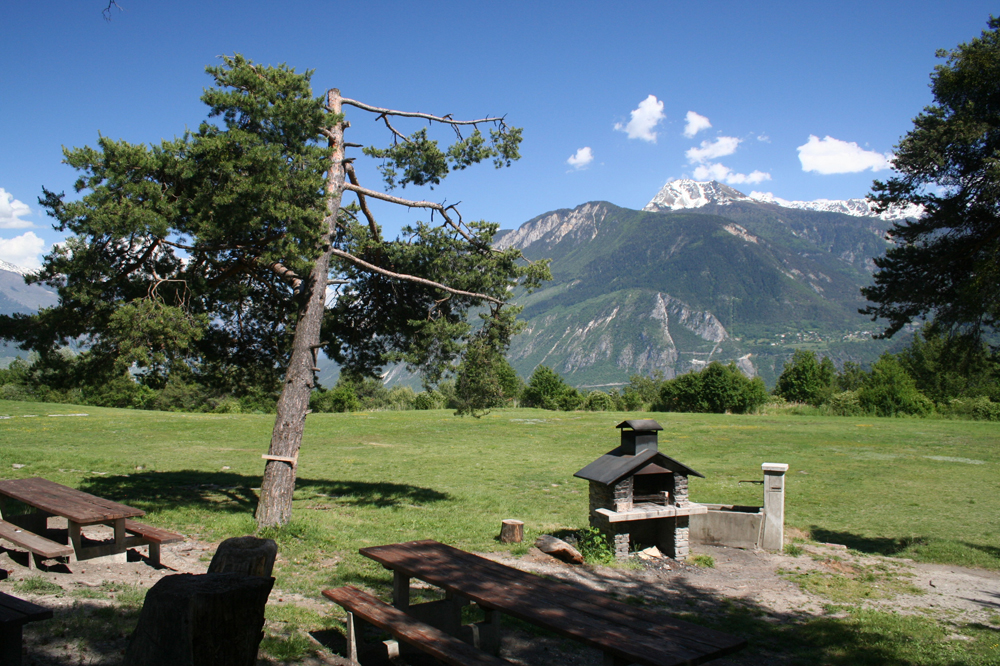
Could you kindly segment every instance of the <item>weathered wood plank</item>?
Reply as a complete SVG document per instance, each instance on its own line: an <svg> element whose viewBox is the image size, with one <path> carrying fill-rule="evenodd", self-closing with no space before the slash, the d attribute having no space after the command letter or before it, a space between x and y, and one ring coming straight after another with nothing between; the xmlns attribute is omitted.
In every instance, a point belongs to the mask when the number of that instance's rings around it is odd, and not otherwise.
<svg viewBox="0 0 1000 666"><path fill-rule="evenodd" d="M136 517L145 515L144 511L55 483L39 477L24 479L11 479L0 481L0 493L11 498L55 515L64 516L81 524L94 524L122 518Z"/></svg>
<svg viewBox="0 0 1000 666"><path fill-rule="evenodd" d="M132 520L126 519L124 524L124 528L126 532L138 535L144 539L159 544L166 544L179 542L183 541L185 537L183 535L164 529L136 522Z"/></svg>
<svg viewBox="0 0 1000 666"><path fill-rule="evenodd" d="M53 618L53 611L49 609L2 592L0 592L0 624L7 624L11 623L22 624L35 621Z"/></svg>
<svg viewBox="0 0 1000 666"><path fill-rule="evenodd" d="M67 556L73 553L72 546L58 543L4 521L0 521L0 538L24 548L45 558Z"/></svg>
<svg viewBox="0 0 1000 666"><path fill-rule="evenodd" d="M412 617L400 610L377 599L351 586L346 586L323 591L323 595L382 630L390 633L399 640L405 642L447 664L454 666L510 666L510 662L493 656Z"/></svg>
<svg viewBox="0 0 1000 666"><path fill-rule="evenodd" d="M541 578L433 541L423 541L361 549L361 553L392 569L468 597L485 608L495 609L573 639L638 663L659 666L667 664L699 664L743 648L747 643L743 639L644 610L639 610L592 591Z"/></svg>

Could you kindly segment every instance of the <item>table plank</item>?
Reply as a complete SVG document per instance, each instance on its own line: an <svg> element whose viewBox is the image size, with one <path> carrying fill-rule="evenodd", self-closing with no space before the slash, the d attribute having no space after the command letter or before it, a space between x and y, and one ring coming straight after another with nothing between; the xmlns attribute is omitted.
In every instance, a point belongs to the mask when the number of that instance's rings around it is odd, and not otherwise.
<svg viewBox="0 0 1000 666"><path fill-rule="evenodd" d="M53 611L13 596L0 592L0 624L10 623L19 624L53 618Z"/></svg>
<svg viewBox="0 0 1000 666"><path fill-rule="evenodd" d="M40 477L0 480L0 494L55 515L62 516L81 524L94 524L124 518L138 517L145 515L145 511L55 483Z"/></svg>
<svg viewBox="0 0 1000 666"><path fill-rule="evenodd" d="M698 664L741 649L747 644L745 640L720 632L629 606L596 592L545 579L433 541L420 541L360 549L362 554L390 568L467 597L485 607L497 610L625 658L648 664Z"/></svg>

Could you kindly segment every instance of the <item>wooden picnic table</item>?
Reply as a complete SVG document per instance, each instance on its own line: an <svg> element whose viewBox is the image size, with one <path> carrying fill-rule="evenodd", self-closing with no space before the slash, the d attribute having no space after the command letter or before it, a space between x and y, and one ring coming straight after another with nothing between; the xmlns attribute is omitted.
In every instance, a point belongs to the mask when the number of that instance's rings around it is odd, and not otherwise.
<svg viewBox="0 0 1000 666"><path fill-rule="evenodd" d="M125 552L129 548L144 545L150 545L150 558L159 563L159 544L182 540L181 535L138 523L129 519L146 515L143 510L106 499L38 477L33 478L0 480L0 537L28 548L31 552L28 563L33 566L35 553L45 557L68 555L71 560L82 560ZM65 516L71 552L60 550L57 544L45 538L46 522L49 516ZM98 523L113 528L113 541L86 544L80 528ZM34 508L35 512L30 514L4 517L3 510L7 500L13 500Z"/></svg>
<svg viewBox="0 0 1000 666"><path fill-rule="evenodd" d="M668 666L704 663L742 649L747 644L744 639L619 602L601 593L530 574L432 540L426 540L359 549L361 554L382 564L394 573L393 602L396 607L417 617L429 615L420 611L421 606L439 606L443 602L409 605L410 578L416 578L443 589L455 608L444 614L460 618L460 606L469 599L487 612L487 629L498 633L485 642L494 652L499 646L499 614L506 614L601 650L608 665Z"/></svg>

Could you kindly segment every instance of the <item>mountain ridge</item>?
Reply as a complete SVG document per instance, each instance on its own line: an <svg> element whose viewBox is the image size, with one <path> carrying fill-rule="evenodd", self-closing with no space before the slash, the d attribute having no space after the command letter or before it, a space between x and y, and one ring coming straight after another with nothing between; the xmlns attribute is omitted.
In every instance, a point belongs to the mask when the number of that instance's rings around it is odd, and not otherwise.
<svg viewBox="0 0 1000 666"><path fill-rule="evenodd" d="M873 203L864 198L842 200L820 199L812 201L790 201L775 196L771 193L758 192L754 191L747 195L717 181L696 181L688 179L675 179L667 182L642 210L651 212L674 211L684 209L698 208L709 204L726 205L735 202L755 202L776 205L780 207L825 212L835 212L857 217L876 217L888 221L895 221L919 216L922 212L922 208L914 205L893 207L880 213L875 211Z"/></svg>

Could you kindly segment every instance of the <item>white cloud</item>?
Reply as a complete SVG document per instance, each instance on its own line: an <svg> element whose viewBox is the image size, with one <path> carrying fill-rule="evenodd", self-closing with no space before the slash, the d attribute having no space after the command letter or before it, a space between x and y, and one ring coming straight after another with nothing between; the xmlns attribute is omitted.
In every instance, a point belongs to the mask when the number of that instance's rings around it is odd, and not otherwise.
<svg viewBox="0 0 1000 666"><path fill-rule="evenodd" d="M0 238L0 260L25 268L34 270L41 267L40 256L45 248L45 241L30 231L10 239Z"/></svg>
<svg viewBox="0 0 1000 666"><path fill-rule="evenodd" d="M685 137L692 138L699 132L705 129L711 128L712 126L708 118L701 115L693 111L688 111L686 115L686 124L683 134Z"/></svg>
<svg viewBox="0 0 1000 666"><path fill-rule="evenodd" d="M664 103L658 100L654 95L650 94L646 99L639 103L638 108L631 111L631 118L627 125L616 123L613 129L626 132L630 139L641 139L648 142L655 143L657 134L653 130L665 117L663 111Z"/></svg>
<svg viewBox="0 0 1000 666"><path fill-rule="evenodd" d="M801 145L797 149L803 170L807 172L813 171L822 174L857 173L868 169L878 171L891 168L890 160L892 155L862 149L857 143L842 141L829 136L820 139L814 135L810 135L806 144Z"/></svg>
<svg viewBox="0 0 1000 666"><path fill-rule="evenodd" d="M690 163L704 163L712 159L733 154L736 150L742 139L731 137L721 136L713 141L703 141L699 147L691 148L684 153Z"/></svg>
<svg viewBox="0 0 1000 666"><path fill-rule="evenodd" d="M761 142L770 143L771 141L770 137L764 134L762 134L757 136L757 140Z"/></svg>
<svg viewBox="0 0 1000 666"><path fill-rule="evenodd" d="M589 147L583 147L578 149L575 154L569 157L566 161L569 165L578 170L586 168L594 159L591 148Z"/></svg>
<svg viewBox="0 0 1000 666"><path fill-rule="evenodd" d="M29 228L34 226L32 222L19 218L32 214L29 206L18 200L14 199L11 194L0 188L0 228L8 229L25 228Z"/></svg>
<svg viewBox="0 0 1000 666"><path fill-rule="evenodd" d="M693 176L697 181L714 180L730 184L754 184L769 180L771 180L771 174L757 170L749 174L745 174L734 172L729 168L719 163L708 163L697 166L694 171Z"/></svg>

